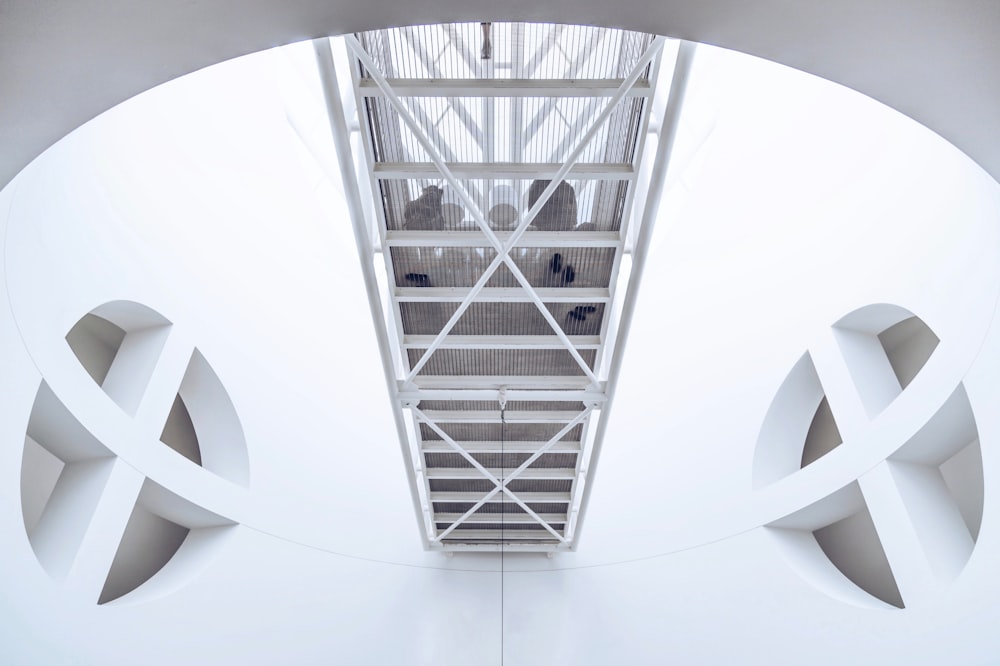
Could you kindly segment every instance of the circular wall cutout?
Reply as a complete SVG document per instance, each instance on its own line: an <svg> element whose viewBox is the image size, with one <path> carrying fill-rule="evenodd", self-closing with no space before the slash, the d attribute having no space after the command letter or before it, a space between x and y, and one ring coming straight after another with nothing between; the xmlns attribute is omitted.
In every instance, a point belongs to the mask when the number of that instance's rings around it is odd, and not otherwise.
<svg viewBox="0 0 1000 666"><path fill-rule="evenodd" d="M36 394L25 438L21 475L22 514L29 541L41 565L48 573L99 604L126 598L133 600L156 598L182 585L211 561L211 551L237 523L184 498L183 485L171 489L145 476L152 470L139 470L121 458L111 443L102 441L88 425L87 415L75 413L45 380ZM173 324L157 312L137 303L117 301L96 308L78 321L65 338L84 371L120 409L121 417L112 437L134 438L136 421L149 436L140 446L164 447L227 482L245 486L249 484L248 452L236 412L220 381L201 353L173 332Z"/></svg>
<svg viewBox="0 0 1000 666"><path fill-rule="evenodd" d="M838 491L768 525L793 567L818 587L837 598L861 605L900 608L918 602L941 583L956 578L968 560L978 538L983 509L983 473L979 437L972 409L961 383L934 413L921 416L909 439L897 443L889 457L859 478L845 478ZM766 415L755 454L753 480L755 488L762 488L790 476L811 465L822 465L836 449L862 445L856 441L918 376L938 345L939 339L921 319L899 306L877 304L856 310L833 325L830 345L806 352L790 371Z"/></svg>

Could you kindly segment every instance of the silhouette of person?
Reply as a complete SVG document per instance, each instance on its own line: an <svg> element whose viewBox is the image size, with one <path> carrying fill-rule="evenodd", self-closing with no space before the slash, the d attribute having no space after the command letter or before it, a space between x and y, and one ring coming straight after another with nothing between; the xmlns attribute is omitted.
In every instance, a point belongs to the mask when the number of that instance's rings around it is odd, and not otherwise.
<svg viewBox="0 0 1000 666"><path fill-rule="evenodd" d="M443 230L445 226L442 205L443 192L442 188L435 186L429 186L424 188L421 195L417 199L407 203L404 210L404 230Z"/></svg>
<svg viewBox="0 0 1000 666"><path fill-rule="evenodd" d="M543 231L565 231L574 229L577 222L577 202L574 188L564 181L562 181L535 217L533 223L536 228ZM529 208L535 205L542 193L550 184L551 180L534 180L529 189Z"/></svg>

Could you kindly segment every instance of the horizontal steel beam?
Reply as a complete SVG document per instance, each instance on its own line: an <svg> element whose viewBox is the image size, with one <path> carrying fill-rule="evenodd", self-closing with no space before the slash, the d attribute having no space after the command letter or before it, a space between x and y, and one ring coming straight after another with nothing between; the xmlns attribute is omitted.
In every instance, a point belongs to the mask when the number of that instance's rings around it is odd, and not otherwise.
<svg viewBox="0 0 1000 666"><path fill-rule="evenodd" d="M427 549L443 553L544 553L548 554L572 552L575 547L568 543L560 543L555 541L530 543L526 542L502 543L449 543L447 538L444 543L440 541L431 541Z"/></svg>
<svg viewBox="0 0 1000 666"><path fill-rule="evenodd" d="M425 416L437 423L501 423L500 410L456 410L450 411L424 410ZM568 423L579 415L580 411L540 411L506 411L504 422L511 424L529 424Z"/></svg>
<svg viewBox="0 0 1000 666"><path fill-rule="evenodd" d="M439 345L438 349L563 349L563 344L555 335L521 336L497 336L493 335L473 336L450 335ZM429 347L436 337L432 335L405 335L402 344L404 348L420 349ZM601 341L599 336L567 336L576 349L596 349L600 348Z"/></svg>
<svg viewBox="0 0 1000 666"><path fill-rule="evenodd" d="M389 78L387 84L398 97L612 97L625 80L623 79L493 79ZM385 94L372 79L364 78L359 81L361 97L381 97ZM649 80L637 80L625 95L629 97L648 96L652 93Z"/></svg>
<svg viewBox="0 0 1000 666"><path fill-rule="evenodd" d="M509 540L528 541L549 541L554 539L553 535L546 530L537 530L498 529L494 530L455 530L443 539L444 542L480 541L494 539L498 540L502 538L505 546Z"/></svg>
<svg viewBox="0 0 1000 666"><path fill-rule="evenodd" d="M471 290L467 287L395 287L394 296L398 302L450 302L461 303ZM610 290L605 288L536 288L536 292L543 302L550 303L605 303L610 301ZM476 302L534 302L526 290L520 287L498 287L496 288L483 288L476 297Z"/></svg>
<svg viewBox="0 0 1000 666"><path fill-rule="evenodd" d="M523 492L518 494L518 498L525 503L567 503L571 500L570 493L552 492ZM475 503L482 499L483 492L435 492L431 491L430 496L430 502L462 502ZM509 513L514 513L518 505L509 500L503 501L496 499L490 501L490 504L502 503L513 510ZM490 514L498 516L498 521L501 514Z"/></svg>
<svg viewBox="0 0 1000 666"><path fill-rule="evenodd" d="M491 389L499 390L502 386L511 389L546 389L550 390L569 389L583 390L591 386L589 378L583 375L557 376L546 375L534 376L493 376L417 375L413 381L418 389ZM400 393L404 390L405 383L401 381L398 384ZM599 388L603 392L603 381Z"/></svg>
<svg viewBox="0 0 1000 666"><path fill-rule="evenodd" d="M491 241L477 229L466 231L388 231L386 235L386 244L391 247L491 247ZM535 247L542 248L575 247L587 248L604 247L618 247L622 243L620 233L613 231L564 231L560 232L538 231L527 231L517 242L515 247ZM508 231L496 231L495 235L506 244L512 233Z"/></svg>
<svg viewBox="0 0 1000 666"><path fill-rule="evenodd" d="M471 441L455 440L463 449L471 453L533 453L544 445L546 441ZM439 440L424 440L420 450L425 453L436 452L446 452L451 453L455 450L446 442ZM569 441L563 440L550 446L546 451L553 452L581 452L581 443L577 441Z"/></svg>
<svg viewBox="0 0 1000 666"><path fill-rule="evenodd" d="M575 479L576 473L574 468L528 468L518 474L518 479L550 480L567 480ZM428 480L437 479L465 479L476 480L485 478L477 469L471 468L424 468L424 474ZM501 479L515 468L487 468L493 475Z"/></svg>
<svg viewBox="0 0 1000 666"><path fill-rule="evenodd" d="M404 390L404 382L397 381L397 399L404 405L415 404L423 400L443 401L454 400L478 400L497 401L499 397L498 391L502 384L488 388L478 387L453 388L443 387L427 387L414 390ZM508 401L553 401L582 402L586 404L602 404L607 398L603 391L596 391L575 388L559 389L506 387Z"/></svg>
<svg viewBox="0 0 1000 666"><path fill-rule="evenodd" d="M446 162L450 172L458 179L521 180L552 179L562 167L561 163L471 162ZM372 172L377 179L425 179L440 180L441 172L433 162L378 162L373 167ZM633 180L636 175L636 169L629 163L589 163L573 165L566 177L567 180Z"/></svg>
<svg viewBox="0 0 1000 666"><path fill-rule="evenodd" d="M502 519L495 514L475 514L474 516L466 519L464 524L493 523L500 522L513 525L522 524L536 524L537 522L534 518L526 514L503 514ZM538 516L549 523L561 523L568 521L568 513L539 513ZM461 518L462 514L454 513L435 513L434 522L439 523L444 522L451 523Z"/></svg>

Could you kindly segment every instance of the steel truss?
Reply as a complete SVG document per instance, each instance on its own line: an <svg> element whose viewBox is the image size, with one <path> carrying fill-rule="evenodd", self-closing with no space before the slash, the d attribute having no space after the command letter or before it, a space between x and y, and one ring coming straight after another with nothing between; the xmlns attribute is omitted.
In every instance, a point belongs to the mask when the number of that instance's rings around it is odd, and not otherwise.
<svg viewBox="0 0 1000 666"><path fill-rule="evenodd" d="M552 25L541 42L527 45L524 24L511 24L510 78L475 75L480 53L464 26L438 26L442 46L433 54L426 37L432 26L343 37L349 57L354 101L367 173L359 174L328 40L316 41L317 56L344 183L401 443L411 474L410 483L428 548L450 550L505 549L555 551L576 548L581 506L607 421L607 410L634 301L632 289L617 290L631 219L642 225L632 236L646 239L656 217L643 214L662 186L668 155L663 124L652 170L641 168L665 38L589 29L583 49L567 56L563 78L539 77L538 71L551 75L553 51L573 28ZM399 223L399 207L434 180L444 183L454 206L472 216L473 228L407 230ZM532 225L561 185L571 179L593 199L589 230L537 231ZM526 182L550 181L512 228L502 229L486 208L486 191L493 182L509 183L515 210ZM565 255L605 277L576 285L566 270L561 284L546 285ZM676 124L677 86L690 65L690 48L683 44L666 106L669 121ZM524 162L526 149L558 121L568 126L563 135L550 140L542 160ZM618 49L620 71L603 72L586 49ZM658 181L646 183L647 198L631 213L639 173L653 173ZM473 270L479 277L457 286L434 286L431 275L459 281L458 273ZM377 195L372 218L360 198L359 175ZM600 161L622 140L635 147L624 161ZM626 136L614 136L612 127L625 127L622 103L635 104ZM504 162L496 158L499 127L511 134ZM583 99L568 119L560 100ZM376 265L382 264L387 284L380 288ZM471 71L469 78L449 78L446 73ZM627 284L638 283L636 260ZM445 106L430 107L427 101L440 98ZM424 78L411 76L413 69L427 72Z"/></svg>

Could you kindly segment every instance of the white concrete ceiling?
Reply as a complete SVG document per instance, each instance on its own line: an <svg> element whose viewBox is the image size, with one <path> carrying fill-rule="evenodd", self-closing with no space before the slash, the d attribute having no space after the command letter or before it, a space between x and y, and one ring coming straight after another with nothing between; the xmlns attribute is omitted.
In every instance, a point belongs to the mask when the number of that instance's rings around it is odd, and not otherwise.
<svg viewBox="0 0 1000 666"><path fill-rule="evenodd" d="M329 3L318 0L290 0L286 2L215 0L181 3L81 0L70 3L41 3L30 0L2 0L0 12L0 183L6 183L37 154L83 122L137 93L188 72L236 56L311 37L393 25L488 19L563 21L638 29L731 48L793 66L854 88L906 113L956 144L995 177L1000 177L1000 142L996 141L995 122L1000 115L1000 79L991 66L1000 61L1000 4L978 0L908 2L904 0L816 2L705 0L698 2L629 0L613 4L594 0L510 1L500 7L487 0L428 0L417 5L381 0Z"/></svg>
<svg viewBox="0 0 1000 666"><path fill-rule="evenodd" d="M296 144L281 144L247 117L266 118L290 133L280 99L257 86L241 105L218 70L238 68L234 62L141 96L61 143L0 196L0 210L9 210L1 281L11 303L0 320L4 395L0 456L0 534L6 535L4 595L0 595L3 653L16 663L320 663L334 654L347 663L658 663L675 655L681 663L980 663L995 650L1000 579L994 574L1000 543L989 503L981 535L961 577L905 611L861 608L839 600L845 586L821 588L816 574L796 570L828 559L793 559L761 524L790 517L873 466L935 412L935 399L965 384L983 439L984 479L996 479L998 328L993 326L998 277L998 187L948 146L864 98L747 58L747 69L776 70L773 78L743 75L735 93L705 95L724 100L711 138L666 198L633 331L622 382L580 552L552 558L441 557L421 552L389 418L359 422L354 415L384 409L374 337L337 324L354 312L361 331L366 303L348 229L314 199L313 180L299 177ZM239 410L251 452L253 493L235 505L241 525L176 592L152 601L151 587L127 606L84 606L37 564L18 506L21 443L39 380L77 377L95 399L103 396L63 343L62 332L93 305L123 297L154 305L196 338ZM759 493L751 489L750 473L765 413L793 363L845 313L871 303L897 303L917 313L942 340L937 356L876 429ZM128 446L126 461L188 497L181 459L165 447ZM923 549L913 548L892 564L919 565ZM210 490L199 495L209 507L231 495ZM376 477L378 502L357 502ZM786 78L809 87L780 98ZM275 220L294 221L294 233L274 233ZM165 102L191 84L185 101Z"/></svg>

